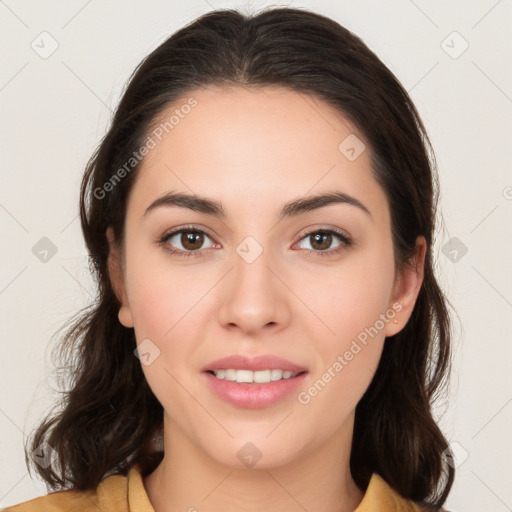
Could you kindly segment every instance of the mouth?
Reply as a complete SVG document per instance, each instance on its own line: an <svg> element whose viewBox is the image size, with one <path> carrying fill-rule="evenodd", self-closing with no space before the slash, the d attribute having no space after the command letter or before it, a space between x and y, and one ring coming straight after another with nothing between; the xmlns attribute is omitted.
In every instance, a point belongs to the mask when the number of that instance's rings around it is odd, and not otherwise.
<svg viewBox="0 0 512 512"><path fill-rule="evenodd" d="M240 373L241 378L249 378L250 374L242 372L247 371L258 374L257 378L265 376L260 372L271 372L271 378L274 371L274 377L279 379L284 375L278 375L277 371L281 370L287 379L292 374L303 372L308 369L284 358L268 354L262 354L254 356L239 354L233 354L213 361L201 368L202 373L208 371L217 373L221 370L227 371L228 380L233 380L231 377L233 371ZM221 376L218 378L226 378Z"/></svg>
<svg viewBox="0 0 512 512"><path fill-rule="evenodd" d="M264 408L276 404L283 403L286 399L290 400L292 395L305 383L309 372L306 368L286 359L269 354L262 354L255 356L234 354L209 363L201 369L202 375L208 388L216 397L233 406L248 409Z"/></svg>
<svg viewBox="0 0 512 512"><path fill-rule="evenodd" d="M248 369L240 369L228 368L230 369L208 370L206 372L218 379L232 382L249 384L266 384L294 378L306 373L306 370L295 372L278 368L252 371Z"/></svg>
<svg viewBox="0 0 512 512"><path fill-rule="evenodd" d="M207 370L202 373L206 385L212 394L233 407L244 409L260 409L267 408L273 405L277 407L281 404L290 402L300 389L305 386L309 372L304 370L299 372L284 371L280 369L271 369L254 371L241 369L220 369L218 370Z"/></svg>

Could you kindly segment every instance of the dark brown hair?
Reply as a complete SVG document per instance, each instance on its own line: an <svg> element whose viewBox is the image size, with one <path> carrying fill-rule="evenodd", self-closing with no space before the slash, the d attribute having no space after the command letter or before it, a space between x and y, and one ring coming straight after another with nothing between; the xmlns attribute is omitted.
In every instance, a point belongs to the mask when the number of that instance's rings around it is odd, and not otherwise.
<svg viewBox="0 0 512 512"><path fill-rule="evenodd" d="M378 473L404 497L437 508L444 503L454 480L454 467L445 461L449 446L432 415L431 406L448 380L450 364L450 322L448 302L436 280L431 253L438 198L438 180L434 154L424 126L410 98L395 76L359 38L331 19L304 9L268 8L250 16L234 10L218 10L207 13L172 35L141 62L130 78L107 133L87 164L80 191L81 226L99 289L95 302L70 319L59 350L63 373L70 381L59 402L60 410L51 411L35 431L29 448L24 449L28 468L31 463L52 489L91 489L110 474L125 474L137 462L146 476L161 462L164 453L154 445L163 428L163 409L146 382L139 360L134 356L135 342L134 330L122 327L117 316L120 305L109 280L107 226L113 226L117 243L122 247L127 200L138 171L139 164L102 196L97 193L142 145L158 116L173 103L203 86L284 87L325 101L358 128L372 148L372 172L386 194L390 209L396 269L403 269L414 253L416 237L423 234L427 242L424 280L411 317L402 331L387 339L376 374L356 409L353 443L350 465L354 480L364 491L373 472ZM58 456L53 464L44 469L28 456L43 442L48 442Z"/></svg>

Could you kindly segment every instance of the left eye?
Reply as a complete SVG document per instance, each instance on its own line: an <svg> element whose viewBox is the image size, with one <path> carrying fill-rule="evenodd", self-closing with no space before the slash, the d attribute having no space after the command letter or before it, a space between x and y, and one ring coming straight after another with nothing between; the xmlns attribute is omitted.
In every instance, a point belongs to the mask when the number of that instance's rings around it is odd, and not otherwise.
<svg viewBox="0 0 512 512"><path fill-rule="evenodd" d="M186 229L182 228L182 229L169 233L162 238L159 242L167 248L172 253L187 256L191 256L200 249L204 242L204 237L211 238L203 231L195 228ZM176 238L181 246L178 251L169 247L166 242L175 238Z"/></svg>
<svg viewBox="0 0 512 512"><path fill-rule="evenodd" d="M194 227L186 227L168 233L158 240L158 243L163 246L166 250L175 255L187 257L200 255L206 237L211 240L210 236L202 230ZM299 241L311 239L314 246L311 248L302 248L308 250L309 253L320 256L326 256L338 253L342 250L351 246L352 242L349 236L343 233L330 229L321 229L307 233ZM340 241L335 249L327 250L331 245L333 241L333 237ZM175 243L180 243L181 247L173 248ZM177 239L173 244L167 243L173 239Z"/></svg>
<svg viewBox="0 0 512 512"><path fill-rule="evenodd" d="M305 248L313 252L318 252L322 255L324 255L323 253L331 254L335 252L339 252L339 248L348 247L351 242L347 236L332 230L319 230L307 234L300 240L313 240L313 244L317 247L312 247L311 249ZM331 246L334 237L341 241L335 249L327 251L326 249Z"/></svg>

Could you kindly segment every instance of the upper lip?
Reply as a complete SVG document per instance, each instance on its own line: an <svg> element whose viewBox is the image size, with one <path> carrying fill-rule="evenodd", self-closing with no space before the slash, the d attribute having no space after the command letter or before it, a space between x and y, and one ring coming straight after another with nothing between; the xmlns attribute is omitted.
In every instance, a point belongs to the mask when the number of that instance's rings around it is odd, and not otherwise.
<svg viewBox="0 0 512 512"><path fill-rule="evenodd" d="M222 369L244 369L254 371L272 369L281 369L285 371L298 372L306 371L307 369L290 361L277 356L267 354L249 357L244 355L234 354L213 361L206 365L201 370L202 372L209 371L216 371Z"/></svg>

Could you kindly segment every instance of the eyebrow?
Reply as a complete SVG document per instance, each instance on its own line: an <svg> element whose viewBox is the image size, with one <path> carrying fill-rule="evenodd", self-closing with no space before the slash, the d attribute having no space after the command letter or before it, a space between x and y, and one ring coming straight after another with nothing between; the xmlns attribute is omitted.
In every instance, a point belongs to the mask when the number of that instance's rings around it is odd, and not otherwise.
<svg viewBox="0 0 512 512"><path fill-rule="evenodd" d="M354 206L363 211L371 217L369 209L359 200L341 191L334 191L292 200L286 203L283 207L279 215L279 220L295 216L334 204L346 204ZM179 192L168 192L151 203L144 212L143 217L157 208L162 207L179 207L220 218L226 218L226 212L221 202L205 197Z"/></svg>

